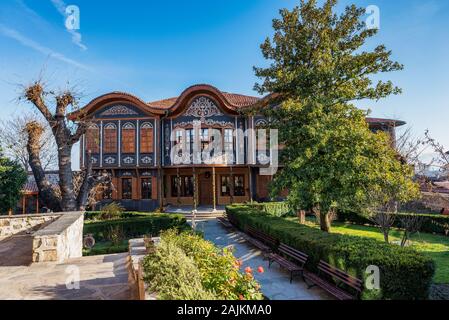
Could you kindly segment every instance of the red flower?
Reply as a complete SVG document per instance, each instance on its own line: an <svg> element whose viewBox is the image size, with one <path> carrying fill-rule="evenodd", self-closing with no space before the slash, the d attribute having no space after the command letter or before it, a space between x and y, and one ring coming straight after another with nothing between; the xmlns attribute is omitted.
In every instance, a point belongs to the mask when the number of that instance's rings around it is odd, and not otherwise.
<svg viewBox="0 0 449 320"><path fill-rule="evenodd" d="M235 266L239 268L242 266L242 261L240 260L236 260L235 262Z"/></svg>
<svg viewBox="0 0 449 320"><path fill-rule="evenodd" d="M254 271L250 268L252 267L250 267L249 266L245 268L245 273L250 274Z"/></svg>
<svg viewBox="0 0 449 320"><path fill-rule="evenodd" d="M264 268L261 266L258 267L258 272L260 273L264 273Z"/></svg>

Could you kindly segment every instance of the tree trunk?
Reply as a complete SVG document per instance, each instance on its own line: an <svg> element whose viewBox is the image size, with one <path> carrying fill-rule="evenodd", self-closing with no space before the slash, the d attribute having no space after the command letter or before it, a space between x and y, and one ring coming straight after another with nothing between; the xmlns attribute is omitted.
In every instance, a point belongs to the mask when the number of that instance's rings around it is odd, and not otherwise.
<svg viewBox="0 0 449 320"><path fill-rule="evenodd" d="M59 155L58 159L59 165L59 184L61 192L61 207L63 212L77 211L77 204L76 197L74 192L73 183L73 174L71 166L71 154L72 146L68 145L61 147L61 143L58 143L59 149Z"/></svg>
<svg viewBox="0 0 449 320"><path fill-rule="evenodd" d="M40 140L43 130L40 125L34 122L30 122L26 127L28 135L27 149L29 156L29 164L33 172L35 179L39 192L39 198L43 204L44 203L47 208L55 212L59 212L62 210L60 200L56 194L51 184L47 179L43 168L41 163L40 156Z"/></svg>
<svg viewBox="0 0 449 320"><path fill-rule="evenodd" d="M321 210L319 215L320 217L320 229L325 232L329 233L331 229L330 216L329 212L323 213Z"/></svg>
<svg viewBox="0 0 449 320"><path fill-rule="evenodd" d="M389 243L389 230L385 230L385 228L383 231L384 239L386 243Z"/></svg>
<svg viewBox="0 0 449 320"><path fill-rule="evenodd" d="M304 225L306 221L306 212L303 210L299 210L301 211L298 211L297 215L299 219L299 223L302 225Z"/></svg>

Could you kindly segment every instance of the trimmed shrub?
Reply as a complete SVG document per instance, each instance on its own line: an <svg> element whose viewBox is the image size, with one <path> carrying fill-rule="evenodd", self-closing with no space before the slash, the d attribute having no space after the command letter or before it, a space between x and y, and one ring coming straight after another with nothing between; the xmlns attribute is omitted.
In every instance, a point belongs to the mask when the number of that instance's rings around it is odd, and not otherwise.
<svg viewBox="0 0 449 320"><path fill-rule="evenodd" d="M153 215L153 213L135 212L116 212L115 214L111 215L105 215L105 211L86 211L84 214L84 218L86 222L97 221L104 221L118 219L122 219L136 217L145 217Z"/></svg>
<svg viewBox="0 0 449 320"><path fill-rule="evenodd" d="M207 299L236 300L240 299L251 300L260 300L264 297L260 292L260 287L251 273L240 274L240 264L229 249L220 250L212 243L191 232L186 232L179 234L173 230L163 232L161 242L154 254L148 255L144 261L145 280L149 286L151 292L155 292L160 299L173 299L202 300ZM195 291L200 292L200 297L194 296Z"/></svg>
<svg viewBox="0 0 449 320"><path fill-rule="evenodd" d="M396 220L393 226L397 228L401 228L400 217L409 216L419 216L423 218L423 222L419 231L426 233L448 235L449 233L449 216L445 216L440 214L426 214L404 213L397 213L396 216ZM354 212L347 211L343 211L338 213L338 221L343 222L348 222L361 225L370 225L374 226L376 224L370 220L366 217L358 213Z"/></svg>
<svg viewBox="0 0 449 320"><path fill-rule="evenodd" d="M279 217L288 216L294 216L295 212L291 209L287 202L268 202L264 203L255 203L248 205L251 207L262 211L270 215Z"/></svg>
<svg viewBox="0 0 449 320"><path fill-rule="evenodd" d="M84 234L92 234L96 241L106 241L110 240L111 229L120 228L124 238L128 239L145 235L150 234L153 236L158 236L161 231L173 228L180 230L185 230L189 228L185 218L183 215L170 214L155 214L147 215L149 214L142 216L136 216L122 219L92 222L87 222L84 226Z"/></svg>
<svg viewBox="0 0 449 320"><path fill-rule="evenodd" d="M192 258L188 257L181 248L170 242L162 241L155 253L147 256L143 259L143 265L145 272L144 279L148 286L149 293L156 293L158 299L163 300L215 300L214 294L205 290L201 282L201 275Z"/></svg>
<svg viewBox="0 0 449 320"><path fill-rule="evenodd" d="M365 300L384 299L406 300L421 299L427 299L435 268L434 263L431 259L410 248L402 248L398 246L388 244L372 239L345 235L325 233L318 229L298 224L282 218L270 216L247 206L229 206L226 210L238 223L241 230L249 225L263 231L284 243L300 250L309 255L309 259L305 267L309 270L316 273L319 260L323 260L338 268L343 270L360 279L365 280L367 276L366 271L367 267L372 265L380 267L380 290L370 290L364 289L361 298Z"/></svg>

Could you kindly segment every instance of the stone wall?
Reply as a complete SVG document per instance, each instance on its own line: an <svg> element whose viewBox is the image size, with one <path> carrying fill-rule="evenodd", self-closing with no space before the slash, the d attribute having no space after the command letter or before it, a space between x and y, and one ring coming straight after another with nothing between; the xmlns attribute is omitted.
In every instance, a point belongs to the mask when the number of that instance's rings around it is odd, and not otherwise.
<svg viewBox="0 0 449 320"><path fill-rule="evenodd" d="M53 214L42 214L40 215L31 215L9 216L0 216L0 238L10 237L17 234L24 232L32 232L47 225L57 219L61 215Z"/></svg>
<svg viewBox="0 0 449 320"><path fill-rule="evenodd" d="M38 231L33 234L33 255L32 260L34 263L47 262L56 262L61 263L70 258L77 258L82 257L83 235L84 214L81 212L75 212L71 213L65 213L58 219L44 228Z"/></svg>

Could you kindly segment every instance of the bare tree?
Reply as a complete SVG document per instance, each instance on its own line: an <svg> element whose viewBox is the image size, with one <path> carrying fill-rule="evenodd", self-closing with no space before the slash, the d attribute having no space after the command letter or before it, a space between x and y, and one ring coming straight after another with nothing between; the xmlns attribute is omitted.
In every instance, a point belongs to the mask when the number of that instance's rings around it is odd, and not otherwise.
<svg viewBox="0 0 449 320"><path fill-rule="evenodd" d="M425 136L425 143L426 143L432 148L436 155L434 158L433 163L434 161L433 166L439 168L441 174L444 178L448 178L449 176L449 153L441 143L440 143L430 135L430 131L426 129Z"/></svg>
<svg viewBox="0 0 449 320"><path fill-rule="evenodd" d="M423 218L422 216L414 215L405 215L400 218L401 223L402 227L404 230L403 236L401 242L401 246L404 247L409 239L420 230L423 222Z"/></svg>
<svg viewBox="0 0 449 320"><path fill-rule="evenodd" d="M389 243L389 235L390 231L394 224L396 219L395 214L387 210L381 210L379 211L373 212L369 217L369 219L377 225L378 225L382 232L386 243Z"/></svg>
<svg viewBox="0 0 449 320"><path fill-rule="evenodd" d="M29 163L39 189L41 198L48 207L54 211L70 211L85 210L90 192L96 185L104 182L110 178L103 175L93 176L92 165L89 155L82 182L79 188L79 193L75 190L71 159L71 152L74 145L78 142L91 123L81 116L73 121L68 118L68 114L78 108L78 96L72 88L56 93L45 89L43 82L39 80L24 88L23 99L33 104L42 115L51 130L57 146L58 154L59 182L60 196L53 190L45 175L41 159L40 143L44 129L38 122L30 122L27 126L28 139L27 148L29 155ZM49 103L50 97L54 104Z"/></svg>
<svg viewBox="0 0 449 320"><path fill-rule="evenodd" d="M29 162L29 155L27 150L28 136L26 125L31 122L38 122L44 129L39 144L42 166L44 170L53 169L56 167L57 161L57 147L52 132L49 127L45 127L42 121L35 114L29 113L31 114L18 115L9 120L0 122L0 139L5 155L18 161L28 173L30 169Z"/></svg>

